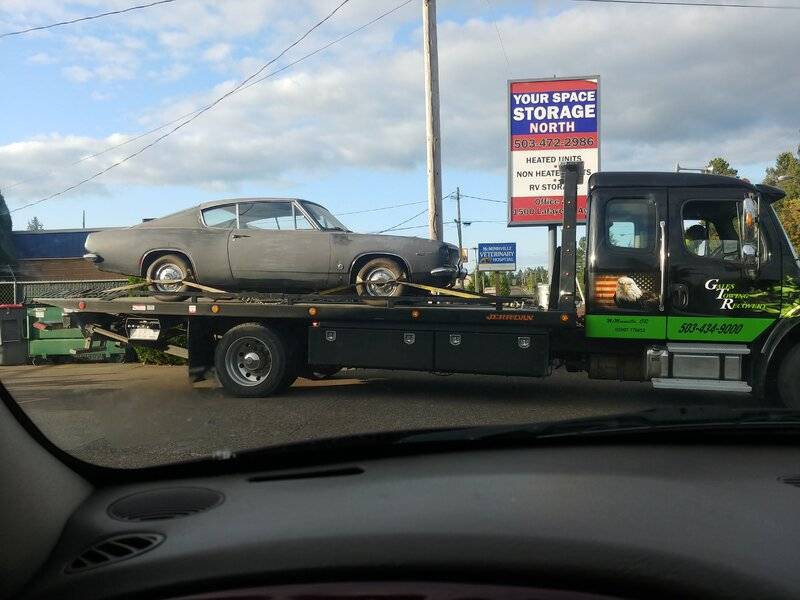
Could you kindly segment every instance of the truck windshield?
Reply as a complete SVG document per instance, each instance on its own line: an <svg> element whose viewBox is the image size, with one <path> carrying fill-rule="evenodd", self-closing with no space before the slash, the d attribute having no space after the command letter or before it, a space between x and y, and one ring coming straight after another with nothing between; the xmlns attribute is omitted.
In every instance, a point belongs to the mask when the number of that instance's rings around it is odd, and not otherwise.
<svg viewBox="0 0 800 600"><path fill-rule="evenodd" d="M305 209L309 212L323 230L337 230L345 232L350 231L347 227L338 220L332 213L322 206L311 202L304 201L302 204Z"/></svg>

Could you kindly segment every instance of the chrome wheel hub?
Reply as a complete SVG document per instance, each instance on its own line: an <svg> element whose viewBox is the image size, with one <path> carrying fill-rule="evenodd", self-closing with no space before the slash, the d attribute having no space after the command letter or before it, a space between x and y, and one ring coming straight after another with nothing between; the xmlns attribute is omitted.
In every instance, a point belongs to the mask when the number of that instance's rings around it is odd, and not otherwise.
<svg viewBox="0 0 800 600"><path fill-rule="evenodd" d="M270 351L262 341L254 337L243 337L231 344L226 353L225 363L226 369L231 378L237 383L244 386L254 386L262 382L270 373L272 362Z"/></svg>
<svg viewBox="0 0 800 600"><path fill-rule="evenodd" d="M154 279L159 283L156 283L156 287L158 291L169 292L179 292L181 287L180 283L161 283L166 282L175 281L179 282L184 278L182 270L175 264L168 263L159 267L154 275Z"/></svg>
<svg viewBox="0 0 800 600"><path fill-rule="evenodd" d="M394 291L397 285L394 281L395 277L394 273L389 269L382 267L377 267L369 272L366 276L365 281L368 294L372 296L390 296Z"/></svg>

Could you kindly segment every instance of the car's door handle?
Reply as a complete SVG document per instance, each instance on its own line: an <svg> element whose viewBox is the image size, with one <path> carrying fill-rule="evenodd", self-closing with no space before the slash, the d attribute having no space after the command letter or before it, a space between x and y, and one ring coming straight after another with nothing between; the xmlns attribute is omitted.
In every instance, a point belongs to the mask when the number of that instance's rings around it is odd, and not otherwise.
<svg viewBox="0 0 800 600"><path fill-rule="evenodd" d="M247 238L251 237L250 235L246 234L233 234L232 237L234 239Z"/></svg>
<svg viewBox="0 0 800 600"><path fill-rule="evenodd" d="M685 308L688 304L688 287L684 284L673 284L671 287L671 294L673 307L680 308Z"/></svg>

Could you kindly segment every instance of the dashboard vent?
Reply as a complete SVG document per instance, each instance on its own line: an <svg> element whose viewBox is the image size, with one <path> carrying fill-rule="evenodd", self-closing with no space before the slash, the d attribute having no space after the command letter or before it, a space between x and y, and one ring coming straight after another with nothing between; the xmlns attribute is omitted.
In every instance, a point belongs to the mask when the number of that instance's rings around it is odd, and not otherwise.
<svg viewBox="0 0 800 600"><path fill-rule="evenodd" d="M796 487L800 487L800 475L793 475L791 476L787 476L779 477L779 480L786 484L791 485Z"/></svg>
<svg viewBox="0 0 800 600"><path fill-rule="evenodd" d="M123 498L110 505L108 512L111 517L119 520L135 522L175 519L189 516L206 511L217 506L223 502L224 497L220 492L206 488L188 487L177 487L160 489L137 493Z"/></svg>
<svg viewBox="0 0 800 600"><path fill-rule="evenodd" d="M156 547L164 540L165 536L154 533L129 533L108 538L93 545L85 550L67 566L66 573L75 573L114 563L140 555Z"/></svg>

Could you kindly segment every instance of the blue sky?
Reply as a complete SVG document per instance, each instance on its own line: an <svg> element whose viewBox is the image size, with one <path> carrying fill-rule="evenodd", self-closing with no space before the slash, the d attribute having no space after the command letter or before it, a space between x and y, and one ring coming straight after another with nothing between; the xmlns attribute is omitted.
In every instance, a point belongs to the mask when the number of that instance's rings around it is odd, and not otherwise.
<svg viewBox="0 0 800 600"><path fill-rule="evenodd" d="M506 196L504 84L508 78L601 74L602 169L673 170L676 162L696 166L721 153L752 180L759 180L778 152L795 148L800 138L796 105L800 92L800 66L788 57L797 56L800 12L600 5L563 1L439 0L439 30L444 190L503 200ZM212 198L246 196L301 196L320 202L339 213L425 200L425 175L420 2L415 0L387 18L318 55L231 98L143 154L73 192L12 214L19 229L35 214L49 228L79 227L83 209L89 226L125 226ZM75 166L71 163L197 108L226 91L280 51L339 3L326 0L283 2L264 0L177 0L171 4L27 35L0 39L0 72L4 77L4 117L0 131L0 187L11 210L64 189L141 147L154 135ZM462 219L496 221L465 228L465 246L482 241L517 241L521 264L542 264L546 258L543 229L506 229L505 205L464 198ZM0 0L0 31L9 31L127 6L130 0L68 2ZM284 65L399 4L400 0L353 0L276 64ZM353 229L374 232L414 216L424 205L342 217ZM422 227L401 233L426 235L424 214L406 225ZM445 199L445 221L455 217L454 201ZM455 241L455 227L447 226L447 240ZM500 47L498 28L509 62Z"/></svg>

